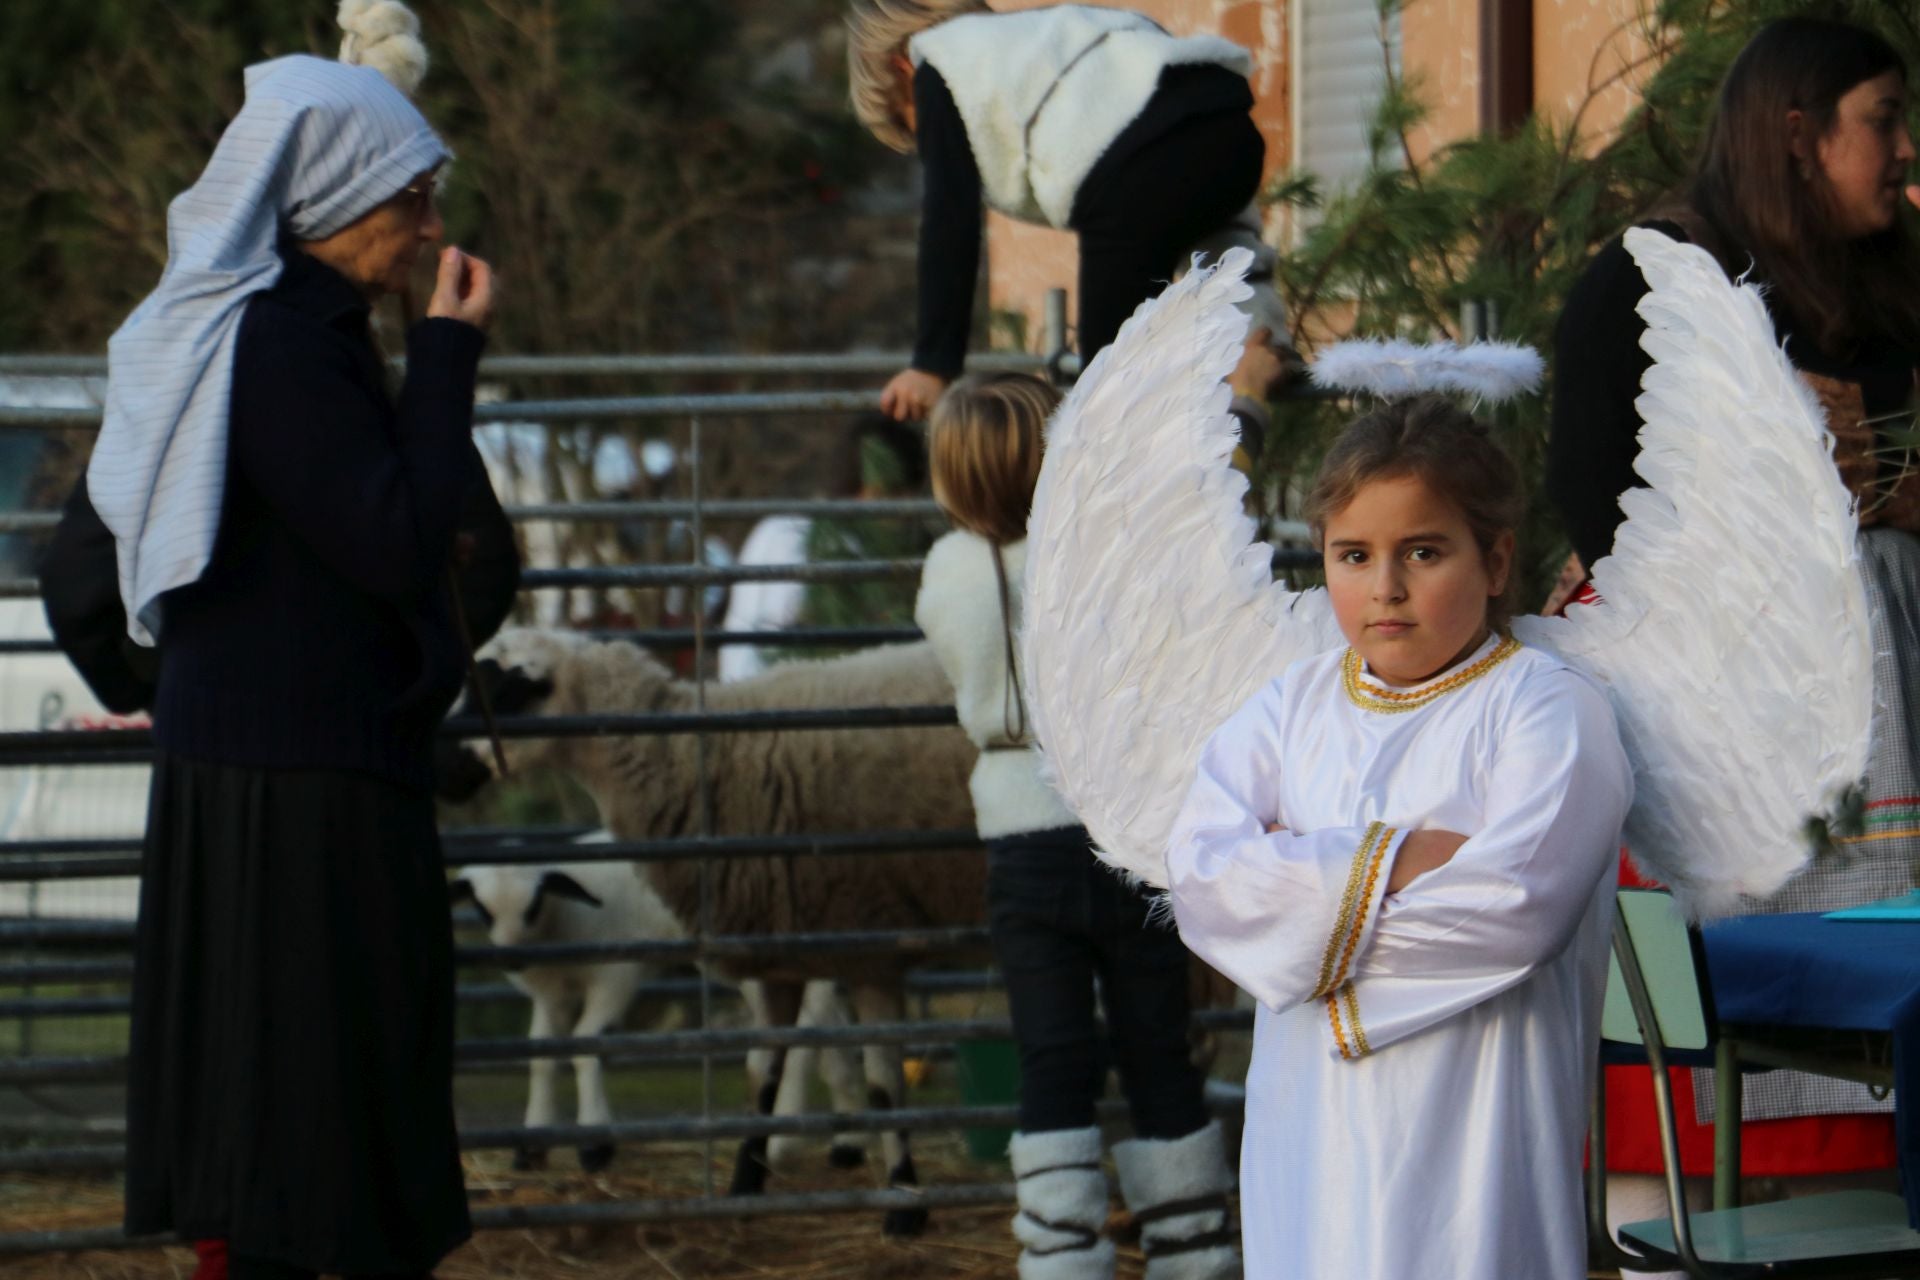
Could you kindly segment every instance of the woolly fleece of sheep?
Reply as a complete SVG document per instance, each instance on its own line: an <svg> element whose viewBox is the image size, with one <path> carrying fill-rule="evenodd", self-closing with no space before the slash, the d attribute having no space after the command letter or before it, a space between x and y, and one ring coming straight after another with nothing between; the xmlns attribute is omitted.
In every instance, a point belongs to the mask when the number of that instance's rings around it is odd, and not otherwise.
<svg viewBox="0 0 1920 1280"><path fill-rule="evenodd" d="M774 835L882 830L971 830L975 826L967 784L977 751L957 726L716 733L705 738L713 830L716 835ZM969 927L984 923L985 857L977 848L902 854L713 860L710 932L735 934ZM696 734L514 741L507 748L513 769L551 765L571 772L596 799L604 825L625 841L698 834ZM555 632L511 628L485 646L478 657L554 683L553 693L529 714L686 713L696 710L696 689L636 646ZM920 643L872 649L832 660L783 664L748 680L706 686L708 711L952 704L952 690L928 644ZM726 976L801 979L818 975L874 979L876 968L907 967L922 957L815 956L742 958L723 965ZM674 913L689 924L700 919L700 864L693 859L643 864L642 872Z"/></svg>

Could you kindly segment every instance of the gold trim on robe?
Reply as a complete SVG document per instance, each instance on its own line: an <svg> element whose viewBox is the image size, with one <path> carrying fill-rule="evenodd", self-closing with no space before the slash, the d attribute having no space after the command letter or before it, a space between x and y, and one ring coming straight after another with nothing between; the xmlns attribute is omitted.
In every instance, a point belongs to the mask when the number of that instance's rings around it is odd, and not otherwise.
<svg viewBox="0 0 1920 1280"><path fill-rule="evenodd" d="M1363 1027L1352 982L1348 980L1336 991L1326 997L1325 1001L1336 1045L1343 1060L1357 1061L1371 1054L1372 1050Z"/></svg>
<svg viewBox="0 0 1920 1280"><path fill-rule="evenodd" d="M1368 917L1386 852L1397 831L1376 820L1368 826L1350 864L1349 873L1331 934L1328 939L1317 984L1309 999L1323 998L1335 991L1345 979Z"/></svg>

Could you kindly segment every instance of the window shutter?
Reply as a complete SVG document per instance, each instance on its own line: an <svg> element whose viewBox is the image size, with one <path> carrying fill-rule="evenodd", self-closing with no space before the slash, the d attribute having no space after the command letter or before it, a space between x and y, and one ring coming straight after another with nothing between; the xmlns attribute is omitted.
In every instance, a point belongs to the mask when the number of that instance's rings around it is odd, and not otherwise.
<svg viewBox="0 0 1920 1280"><path fill-rule="evenodd" d="M1374 0L1297 0L1295 99L1296 144L1293 168L1318 175L1324 195L1351 186L1364 174L1368 159L1367 136L1386 83L1379 32L1379 10ZM1400 22L1397 13L1389 25L1389 50L1396 76L1401 68Z"/></svg>

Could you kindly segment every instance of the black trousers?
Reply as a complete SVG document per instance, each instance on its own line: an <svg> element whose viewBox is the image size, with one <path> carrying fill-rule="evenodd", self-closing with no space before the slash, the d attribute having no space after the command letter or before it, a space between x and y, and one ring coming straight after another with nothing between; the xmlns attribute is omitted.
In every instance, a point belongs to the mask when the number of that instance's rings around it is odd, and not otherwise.
<svg viewBox="0 0 1920 1280"><path fill-rule="evenodd" d="M1079 237L1079 349L1084 363L1112 341L1121 325L1142 302L1165 289L1191 245L1230 223L1255 198L1266 153L1263 138L1247 113L1235 111L1196 116L1112 163L1096 165L1077 195L1070 226Z"/></svg>
<svg viewBox="0 0 1920 1280"><path fill-rule="evenodd" d="M1188 953L1170 922L1148 924L1151 899L1096 861L1085 829L1076 827L1022 834L989 842L989 918L993 944L1006 984L1021 1066L1020 1129L1030 1133L1092 1126L1109 1059L1118 1068L1137 1137L1181 1137L1204 1127L1203 1077L1189 1057ZM1107 1018L1106 1044L1102 1045L1095 1019L1095 977Z"/></svg>

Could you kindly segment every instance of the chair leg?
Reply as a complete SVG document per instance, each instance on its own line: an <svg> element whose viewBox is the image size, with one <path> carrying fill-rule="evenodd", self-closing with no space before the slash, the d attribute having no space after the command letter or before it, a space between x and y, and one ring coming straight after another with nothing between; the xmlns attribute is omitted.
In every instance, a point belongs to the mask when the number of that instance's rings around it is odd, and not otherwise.
<svg viewBox="0 0 1920 1280"><path fill-rule="evenodd" d="M1743 1084L1739 1069L1735 1041L1723 1037L1716 1046L1715 1156L1713 1186L1713 1206L1715 1210L1737 1208L1740 1204L1740 1180L1742 1157L1742 1106Z"/></svg>
<svg viewBox="0 0 1920 1280"><path fill-rule="evenodd" d="M1694 1249L1685 1190L1665 1046L1635 945L1622 916L1616 913L1613 923L1613 948L1649 1061L1659 1123L1662 1152L1676 1251L1686 1273L1695 1280L1715 1280L1719 1273L1700 1259Z"/></svg>
<svg viewBox="0 0 1920 1280"><path fill-rule="evenodd" d="M1615 1270L1630 1274L1644 1273L1650 1264L1645 1258L1623 1246L1615 1236L1609 1217L1609 1174L1607 1170L1605 1068L1601 1067L1596 1073L1589 1099L1589 1140L1586 1176L1586 1197L1589 1271Z"/></svg>

